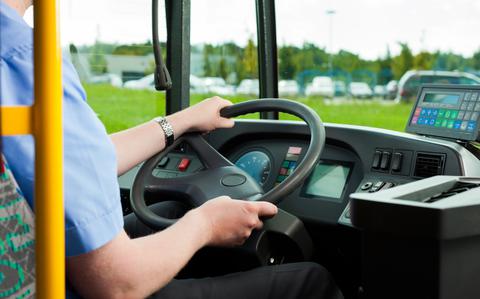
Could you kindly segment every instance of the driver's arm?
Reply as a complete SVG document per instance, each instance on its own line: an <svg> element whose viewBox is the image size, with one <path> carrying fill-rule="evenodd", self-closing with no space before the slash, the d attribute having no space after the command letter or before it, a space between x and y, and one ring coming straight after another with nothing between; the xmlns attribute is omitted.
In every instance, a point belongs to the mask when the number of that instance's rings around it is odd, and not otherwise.
<svg viewBox="0 0 480 299"><path fill-rule="evenodd" d="M124 231L111 241L97 250L82 255L67 258L67 275L76 290L85 298L144 298L166 285L188 261L196 251L206 245L227 246L234 246L243 243L249 236L252 230L263 226L258 217L270 217L277 213L277 209L273 204L265 202L250 202L231 199L227 197L221 197L209 201L200 207L189 212L175 224L160 232L144 237L136 239L130 239Z"/></svg>
<svg viewBox="0 0 480 299"><path fill-rule="evenodd" d="M165 139L163 131L159 125L152 120L141 125L110 135L112 141L116 149L117 161L117 174L120 175L126 172L136 165L164 149L165 145ZM234 123L233 120L222 118L220 115L220 110L225 107L231 105L230 101L217 97L212 97L184 110L168 116L167 119L173 127L176 138L189 131L195 131L206 132L211 131L217 128L225 128L232 127Z"/></svg>

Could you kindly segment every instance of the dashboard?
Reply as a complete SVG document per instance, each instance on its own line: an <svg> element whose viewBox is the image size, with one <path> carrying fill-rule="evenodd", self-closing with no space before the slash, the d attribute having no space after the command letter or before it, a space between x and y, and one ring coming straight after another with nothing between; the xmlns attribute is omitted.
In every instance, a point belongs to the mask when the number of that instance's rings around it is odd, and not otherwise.
<svg viewBox="0 0 480 299"><path fill-rule="evenodd" d="M280 203L281 208L305 220L319 224L351 226L349 204L349 194L359 192L376 192L435 175L462 175L475 176L480 174L480 164L478 159L463 147L454 142L380 129L347 125L325 124L327 138L325 147L316 167L305 182ZM306 151L309 143L309 131L305 124L300 122L252 120L241 120L236 122L236 126L228 131L220 130L209 135L207 140L231 161L251 175L268 191L292 173Z"/></svg>
<svg viewBox="0 0 480 299"><path fill-rule="evenodd" d="M375 192L424 178L440 174L451 175L480 176L480 161L465 148L453 142L380 129L347 125L325 124L327 138L325 147L316 167L305 182L282 201L279 207L305 220L319 224L351 226L349 204L349 194L359 192ZM309 131L304 123L288 121L246 120L237 120L234 128L226 130L217 130L206 136L208 142L233 163L244 170L267 191L274 187L294 172L297 165L301 161L309 143ZM154 175L172 178L201 170L202 166L195 154L183 148L172 154L171 161L164 169L157 169ZM138 167L119 178L125 214L129 211L129 191ZM179 171L178 167L185 167L185 160L191 161L189 168Z"/></svg>
<svg viewBox="0 0 480 299"><path fill-rule="evenodd" d="M478 219L478 209L464 204L475 202L479 194L471 193L470 198L462 184L463 201L455 200L456 205L446 213L438 213L437 205L443 209L449 200L429 204L383 197L402 191L407 195L414 192L412 184L424 194L428 188L437 197L438 181L433 189L420 179L431 177L432 180L457 178L453 176L480 177L480 160L469 150L458 143L440 139L380 129L347 125L325 124L326 138L324 149L309 177L278 204L281 209L301 219L313 241L315 250L313 260L325 266L331 272L346 298L358 298L359 290L384 291L387 296L366 296L361 298L389 298L391 289L406 290L397 298L415 298L408 291L431 290L431 285L425 284L425 277L435 277L440 266L431 267L432 252L440 252L436 246L445 242L436 240L426 244L424 238L413 237L409 234L430 232L436 237L441 232L458 232L474 231L477 240L478 226L470 225ZM205 136L208 142L228 159L242 169L261 185L264 191L268 191L294 173L297 166L302 160L309 146L310 132L305 123L288 121L248 120L236 120L234 128L217 130ZM181 146L168 154L168 159L160 161L152 175L166 179L189 175L205 168L193 151L186 146ZM454 273L450 280L463 283L469 279L456 275L466 268L478 270L478 258L469 258L471 253L479 251L466 246L464 251L458 251L457 256L446 261L455 261L456 269L445 267L442 273ZM129 202L130 189L139 166L119 178L124 214L130 213ZM462 238L458 245L452 246L455 250L467 243ZM358 201L363 197L375 197L375 200ZM221 183L237 184L241 182L233 181ZM376 192L390 188L381 194Z"/></svg>

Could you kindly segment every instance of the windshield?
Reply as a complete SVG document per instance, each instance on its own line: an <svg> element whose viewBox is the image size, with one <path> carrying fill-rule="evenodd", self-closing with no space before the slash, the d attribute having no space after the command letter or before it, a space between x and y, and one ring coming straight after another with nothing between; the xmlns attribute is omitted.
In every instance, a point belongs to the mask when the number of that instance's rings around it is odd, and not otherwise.
<svg viewBox="0 0 480 299"><path fill-rule="evenodd" d="M471 41L480 23L476 16L480 11L480 2L471 0L460 0L453 3L449 0L429 0L412 2L407 0L384 1L378 0L337 0L333 1L284 0L276 2L279 80L295 80L298 85L298 92L289 96L308 105L318 112L323 121L329 122L371 126L403 131L421 83L478 84L477 77L480 66L480 55L479 44ZM330 88L326 77L334 80L334 88ZM293 119L287 115L281 115L281 119Z"/></svg>
<svg viewBox="0 0 480 299"><path fill-rule="evenodd" d="M61 0L61 41L64 55L70 58L78 73L87 94L88 103L95 111L110 133L125 129L142 123L159 115L165 114L165 93L154 91L153 73L154 67L154 61L151 43L151 0L139 0L133 1L127 0L103 1L85 0L81 1L67 0ZM165 9L163 1L159 1L159 35L164 51L166 36Z"/></svg>
<svg viewBox="0 0 480 299"><path fill-rule="evenodd" d="M403 131L412 105L420 85L424 83L475 84L479 83L480 52L478 43L472 42L479 24L480 2L472 0L457 0L454 5L450 0L428 0L416 2L405 0L384 1L378 0L339 0L333 1L284 0L275 2L278 68L278 91L280 97L301 101L316 110L324 122L372 126ZM165 113L165 93L153 91L153 56L151 46L151 0L82 1L64 0L62 4L62 43L66 54L70 56L87 91L89 102L111 133L124 129ZM190 58L190 103L193 104L209 96L218 95L236 102L259 97L259 70L257 25L255 1L192 0L190 26L191 53ZM159 0L160 40L165 51L166 30L164 2ZM281 114L280 119L296 119L290 116ZM257 113L246 117L259 118Z"/></svg>

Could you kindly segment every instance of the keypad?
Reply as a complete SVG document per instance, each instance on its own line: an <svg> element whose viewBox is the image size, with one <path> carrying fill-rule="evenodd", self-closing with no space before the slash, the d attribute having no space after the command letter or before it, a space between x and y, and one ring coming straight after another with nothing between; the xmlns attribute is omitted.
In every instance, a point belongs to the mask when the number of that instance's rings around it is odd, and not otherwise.
<svg viewBox="0 0 480 299"><path fill-rule="evenodd" d="M458 109L446 109L423 107L417 107L412 118L411 123L413 125L417 125L429 127L443 128L468 132L473 132L477 126L477 122L479 121L480 113L480 92L464 92L463 101Z"/></svg>

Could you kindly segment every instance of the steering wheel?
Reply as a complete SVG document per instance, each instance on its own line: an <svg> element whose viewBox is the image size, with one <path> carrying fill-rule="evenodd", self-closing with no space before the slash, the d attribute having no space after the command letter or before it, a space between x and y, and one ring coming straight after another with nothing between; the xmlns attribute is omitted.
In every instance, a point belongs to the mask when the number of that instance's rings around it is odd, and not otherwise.
<svg viewBox="0 0 480 299"><path fill-rule="evenodd" d="M170 219L159 216L151 211L145 203L144 193L148 192L155 195L176 194L189 198L191 205L197 207L210 199L223 195L227 195L233 198L257 201L265 201L277 204L304 181L316 165L319 159L325 143L325 131L322 123L316 112L307 106L298 102L284 99L259 99L239 103L225 108L221 110L221 116L229 118L251 113L273 111L288 113L303 119L309 127L311 139L308 149L303 159L291 175L277 186L265 193L260 185L247 173L233 164L216 150L202 137L201 133L194 133L186 134L177 139L174 144L147 160L140 168L135 178L131 191L130 201L132 209L138 218L148 226L156 230L165 228L174 223L177 219ZM182 143L188 144L196 153L205 168L199 172L176 178L158 178L152 174L160 160Z"/></svg>

